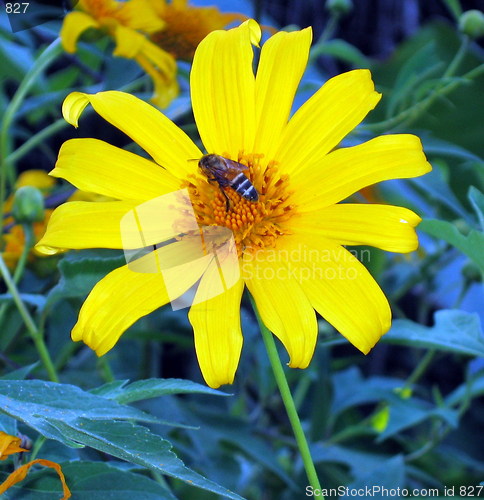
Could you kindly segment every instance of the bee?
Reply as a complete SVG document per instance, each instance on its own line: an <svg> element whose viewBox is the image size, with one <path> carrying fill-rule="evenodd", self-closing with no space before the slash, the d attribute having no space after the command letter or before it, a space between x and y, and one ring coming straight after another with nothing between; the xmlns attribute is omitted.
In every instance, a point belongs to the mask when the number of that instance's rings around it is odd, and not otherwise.
<svg viewBox="0 0 484 500"><path fill-rule="evenodd" d="M227 212L230 207L230 200L224 190L225 187L230 187L241 196L248 201L255 202L259 201L259 194L251 182L243 171L248 169L248 167L240 163L215 154L209 154L203 156L199 161L198 165L201 170L209 181L216 182L219 186L221 191L225 198Z"/></svg>

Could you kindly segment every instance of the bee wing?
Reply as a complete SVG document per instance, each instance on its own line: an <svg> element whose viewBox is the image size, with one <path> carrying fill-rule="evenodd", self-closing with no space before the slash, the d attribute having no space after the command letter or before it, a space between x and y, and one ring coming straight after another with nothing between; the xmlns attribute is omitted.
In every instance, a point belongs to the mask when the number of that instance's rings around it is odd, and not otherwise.
<svg viewBox="0 0 484 500"><path fill-rule="evenodd" d="M247 166L235 161L225 158L224 157L226 167L227 169L225 175L225 176L228 180L232 180L233 179L243 171L248 169L248 167Z"/></svg>

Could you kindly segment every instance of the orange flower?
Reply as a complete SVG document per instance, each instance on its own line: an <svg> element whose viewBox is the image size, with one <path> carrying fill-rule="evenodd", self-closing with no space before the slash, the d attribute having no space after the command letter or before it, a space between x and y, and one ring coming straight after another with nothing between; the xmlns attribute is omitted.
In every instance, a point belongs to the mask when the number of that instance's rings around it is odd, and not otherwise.
<svg viewBox="0 0 484 500"><path fill-rule="evenodd" d="M6 460L9 455L17 453L24 452L29 451L20 447L21 441L19 437L12 436L0 430L0 460Z"/></svg>

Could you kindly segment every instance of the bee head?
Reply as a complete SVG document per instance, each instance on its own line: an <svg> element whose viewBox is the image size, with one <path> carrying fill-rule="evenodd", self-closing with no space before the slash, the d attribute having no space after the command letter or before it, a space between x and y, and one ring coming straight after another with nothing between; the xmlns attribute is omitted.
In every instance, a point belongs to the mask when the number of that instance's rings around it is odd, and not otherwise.
<svg viewBox="0 0 484 500"><path fill-rule="evenodd" d="M203 157L199 159L198 165L201 170L205 175L209 174L214 171L214 170L220 163L219 157L217 155L213 154L209 154L202 156Z"/></svg>

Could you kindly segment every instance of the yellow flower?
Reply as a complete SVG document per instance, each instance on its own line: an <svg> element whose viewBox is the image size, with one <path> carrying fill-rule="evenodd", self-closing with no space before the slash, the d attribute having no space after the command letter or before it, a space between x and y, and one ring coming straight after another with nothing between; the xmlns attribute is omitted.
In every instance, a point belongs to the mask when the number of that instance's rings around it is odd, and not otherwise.
<svg viewBox="0 0 484 500"><path fill-rule="evenodd" d="M386 135L357 146L334 150L343 138L359 124L380 99L368 70L354 70L331 79L289 119L293 98L307 62L312 35L311 29L274 35L263 46L256 76L253 72L253 45L260 41L260 27L251 20L232 30L211 32L196 50L191 76L191 94L195 120L206 151L247 165L246 172L260 198L251 202L227 186L223 192L217 182L208 180L191 161L204 155L189 137L158 110L130 95L118 92L92 94L72 93L63 104L64 118L76 127L83 109L90 103L96 112L128 135L150 155L153 162L95 139L74 139L64 143L52 175L63 178L82 189L118 199L103 203L75 202L62 205L53 214L46 234L37 247L45 253L55 253L59 249L148 247L177 236L177 240L109 274L95 286L83 306L71 336L84 341L100 355L112 348L126 329L143 316L183 294L201 277L189 314L193 326L197 356L205 381L213 388L233 381L243 342L240 324L240 302L245 285L253 296L264 324L282 341L290 356L290 367L306 368L312 358L318 331L315 310L365 354L391 326L391 313L386 297L364 266L342 245L371 245L392 252L411 252L419 246L414 228L421 219L409 209L386 205L338 203L361 188L388 179L418 176L430 171L418 138L412 135ZM225 228L233 237L237 261L222 278L218 265L210 267L193 247L199 231L187 215L191 209L202 231L203 244L210 243L209 253L218 251L228 239L206 238L210 230ZM190 207L168 203L160 212L158 203L177 189L189 193ZM142 243L120 229L128 219L142 227ZM162 262L163 273L147 272L149 258ZM226 251L221 259L229 261L233 254ZM212 293L221 280L221 292Z"/></svg>
<svg viewBox="0 0 484 500"><path fill-rule="evenodd" d="M162 0L152 0L152 5L159 17L166 22L165 28L150 35L150 39L157 45L171 54L177 59L192 61L197 45L211 32L220 29L235 21L243 21L247 19L244 15L237 13L223 13L216 6L202 7L189 5L188 0L173 0L169 2Z"/></svg>
<svg viewBox="0 0 484 500"><path fill-rule="evenodd" d="M174 57L148 40L147 35L160 31L165 25L164 21L158 17L149 0L129 0L125 2L118 2L114 0L80 0L77 6L79 10L68 14L64 20L60 35L64 49L71 54L75 52L78 39L83 32L90 28L106 31L115 41L116 46L113 55L133 59L149 74L153 81L154 89L153 102L160 107L166 107L178 93L178 85L176 79L176 63Z"/></svg>

